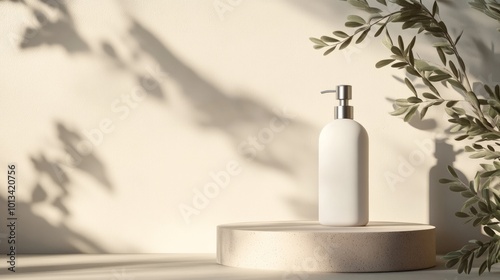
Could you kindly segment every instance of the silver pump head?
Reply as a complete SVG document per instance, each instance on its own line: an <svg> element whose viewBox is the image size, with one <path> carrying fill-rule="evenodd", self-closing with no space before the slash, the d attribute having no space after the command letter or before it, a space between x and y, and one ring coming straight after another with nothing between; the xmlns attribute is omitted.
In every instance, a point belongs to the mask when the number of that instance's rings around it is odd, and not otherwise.
<svg viewBox="0 0 500 280"><path fill-rule="evenodd" d="M353 119L353 107L349 106L349 102L348 100L352 99L352 85L338 85L336 90L329 90L321 91L322 94L327 93L331 93L336 92L337 98L339 101L339 106L335 106L334 113L335 119Z"/></svg>

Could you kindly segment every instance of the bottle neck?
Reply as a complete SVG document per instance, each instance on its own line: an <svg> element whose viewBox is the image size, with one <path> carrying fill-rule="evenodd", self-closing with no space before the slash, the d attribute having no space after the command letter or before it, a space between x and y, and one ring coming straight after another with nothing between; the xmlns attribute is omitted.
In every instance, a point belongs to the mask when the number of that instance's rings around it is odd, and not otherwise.
<svg viewBox="0 0 500 280"><path fill-rule="evenodd" d="M334 115L335 119L353 119L353 107L351 106L335 106L334 113Z"/></svg>

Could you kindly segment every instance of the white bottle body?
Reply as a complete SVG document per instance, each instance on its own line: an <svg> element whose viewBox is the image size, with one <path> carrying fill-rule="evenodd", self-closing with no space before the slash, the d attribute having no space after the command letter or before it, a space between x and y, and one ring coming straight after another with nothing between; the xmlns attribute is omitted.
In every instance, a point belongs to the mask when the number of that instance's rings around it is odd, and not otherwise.
<svg viewBox="0 0 500 280"><path fill-rule="evenodd" d="M320 133L319 143L319 222L324 225L335 226L363 226L367 224L369 219L369 152L368 135L364 127L352 119L336 119L325 126Z"/></svg>

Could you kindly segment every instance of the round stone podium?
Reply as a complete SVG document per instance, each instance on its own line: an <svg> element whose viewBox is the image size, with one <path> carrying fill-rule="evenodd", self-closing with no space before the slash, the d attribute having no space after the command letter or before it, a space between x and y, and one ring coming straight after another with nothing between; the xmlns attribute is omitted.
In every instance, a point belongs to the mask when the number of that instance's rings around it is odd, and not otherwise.
<svg viewBox="0 0 500 280"><path fill-rule="evenodd" d="M393 222L370 222L366 227L333 227L320 225L317 221L291 221L283 222L242 223L221 225L217 226L217 262L222 265L245 268L293 271L324 272L377 272L415 270L429 268L435 266L435 228L429 225Z"/></svg>

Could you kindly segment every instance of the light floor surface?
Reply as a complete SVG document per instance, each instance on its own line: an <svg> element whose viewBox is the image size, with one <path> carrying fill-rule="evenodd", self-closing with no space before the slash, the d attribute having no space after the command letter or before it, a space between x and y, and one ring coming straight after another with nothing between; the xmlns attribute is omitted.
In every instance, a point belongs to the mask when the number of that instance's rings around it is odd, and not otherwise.
<svg viewBox="0 0 500 280"><path fill-rule="evenodd" d="M191 279L195 280L208 279L220 280L229 279L255 279L318 280L322 279L345 280L390 280L394 279L415 280L425 280L496 279L500 279L500 264L495 265L490 273L487 272L479 277L477 273L478 262L470 275L458 274L455 269L447 269L438 257L438 265L430 269L416 271L381 273L311 273L296 271L268 271L228 267L217 264L213 254L112 254L102 255L80 254L72 255L17 255L17 273L8 272L5 254L0 259L0 279L4 280L15 279L54 280L82 280L91 279L114 280L134 280Z"/></svg>

